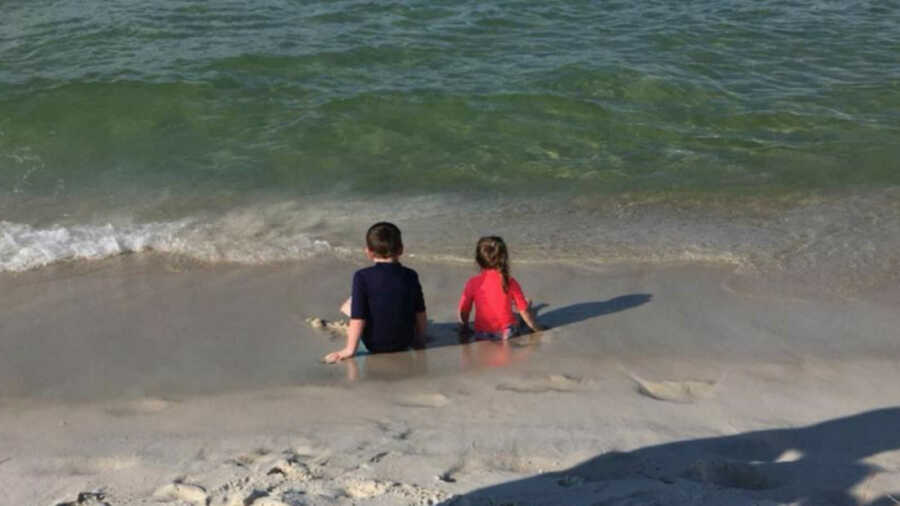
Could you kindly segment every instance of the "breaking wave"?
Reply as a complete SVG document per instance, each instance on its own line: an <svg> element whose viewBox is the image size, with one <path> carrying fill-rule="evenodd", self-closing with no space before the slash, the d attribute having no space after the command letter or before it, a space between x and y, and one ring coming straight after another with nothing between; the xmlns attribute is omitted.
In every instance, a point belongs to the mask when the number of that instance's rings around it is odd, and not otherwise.
<svg viewBox="0 0 900 506"><path fill-rule="evenodd" d="M282 235L275 231L266 234L241 237L230 233L220 224L201 224L191 219L176 222L123 225L108 224L100 226L83 225L67 226L59 225L43 229L16 223L0 222L0 271L25 271L62 261L77 260L97 260L122 254L151 251L188 256L198 260L214 262L261 263L302 259L333 250L327 241L315 239L303 234Z"/></svg>

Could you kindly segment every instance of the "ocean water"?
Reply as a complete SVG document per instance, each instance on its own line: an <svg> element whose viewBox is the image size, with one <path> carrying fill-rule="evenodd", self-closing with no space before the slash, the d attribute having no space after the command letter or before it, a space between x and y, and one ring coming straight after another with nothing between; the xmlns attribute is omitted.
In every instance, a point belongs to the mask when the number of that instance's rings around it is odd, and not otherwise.
<svg viewBox="0 0 900 506"><path fill-rule="evenodd" d="M410 254L465 261L480 233L505 235L517 260L726 262L746 272L785 272L847 287L897 279L900 255L900 1L744 2L713 0L676 4L669 2L404 1L396 2L262 0L254 2L14 0L3 2L0 18L0 271L23 271L66 260L91 260L127 252L160 251L215 262L262 263L357 253L366 225L385 218L403 227Z"/></svg>

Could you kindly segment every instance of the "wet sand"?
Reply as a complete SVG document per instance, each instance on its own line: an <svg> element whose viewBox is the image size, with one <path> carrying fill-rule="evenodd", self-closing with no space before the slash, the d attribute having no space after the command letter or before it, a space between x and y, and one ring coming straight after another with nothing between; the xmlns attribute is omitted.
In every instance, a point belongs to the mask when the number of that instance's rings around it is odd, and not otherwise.
<svg viewBox="0 0 900 506"><path fill-rule="evenodd" d="M453 308L471 266L404 261L420 273L429 310L431 344L424 352L365 357L329 367L319 357L341 345L340 335L308 326L306 317L336 318L356 263L324 260L261 267L211 266L169 257L140 255L0 276L0 502L4 504L315 504L856 504L889 504L900 495L900 409L900 347L897 291L885 287L850 300L797 294L792 286L755 283L716 266L582 266L551 264L517 264L513 271L551 329L506 343L459 343L453 331Z"/></svg>

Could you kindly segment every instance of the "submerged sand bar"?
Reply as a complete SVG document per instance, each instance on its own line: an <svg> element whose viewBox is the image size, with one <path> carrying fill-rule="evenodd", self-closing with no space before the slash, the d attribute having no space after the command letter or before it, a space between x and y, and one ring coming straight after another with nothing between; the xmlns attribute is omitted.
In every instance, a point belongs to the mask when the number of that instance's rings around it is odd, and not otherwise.
<svg viewBox="0 0 900 506"><path fill-rule="evenodd" d="M111 504L255 504L487 504L517 501L521 504L774 504L807 500L811 504L888 504L900 489L900 348L897 292L883 291L849 299L804 295L789 287L748 282L725 268L712 266L577 266L553 264L516 265L514 272L552 330L519 338L505 347L494 343L458 344L453 333L453 309L470 266L405 261L421 275L431 321L432 346L425 352L369 357L334 366L321 365L318 358L338 344L331 332L312 329L304 320L310 316L334 318L357 264L326 259L258 267L202 265L166 257L134 255L93 263L74 263L0 277L0 504L45 504Z"/></svg>

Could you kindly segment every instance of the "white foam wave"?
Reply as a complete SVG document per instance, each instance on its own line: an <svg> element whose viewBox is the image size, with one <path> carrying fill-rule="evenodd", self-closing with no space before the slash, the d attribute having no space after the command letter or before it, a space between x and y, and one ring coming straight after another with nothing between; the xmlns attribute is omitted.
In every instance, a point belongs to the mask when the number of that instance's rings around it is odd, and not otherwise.
<svg viewBox="0 0 900 506"><path fill-rule="evenodd" d="M403 229L407 259L472 264L471 248L481 235L502 235L510 246L514 262L572 262L580 264L619 262L648 263L712 263L734 267L737 274L811 283L839 291L861 290L900 280L900 187L819 198L785 209L743 214L737 209L683 209L664 205L591 207L591 203L568 206L553 198L516 201L497 199L467 199L451 195L380 200L316 198L268 202L258 199L217 212L205 209L181 219L159 211L182 208L177 200L119 210L105 208L101 224L90 221L100 212L62 217L71 221L49 227L0 221L0 271L23 271L66 260L94 260L131 252L153 251L190 257L200 261L257 264L300 260L322 255L360 259L363 234L370 223L389 218ZM134 222L155 213L165 217L156 222Z"/></svg>
<svg viewBox="0 0 900 506"><path fill-rule="evenodd" d="M127 253L150 251L184 255L203 261L217 262L259 263L302 259L333 250L329 243L302 233L281 234L276 229L265 232L234 228L230 222L200 223L189 219L175 222L118 225L108 224L100 226L92 225L54 226L47 228L35 228L30 225L0 221L0 271L19 272L66 260L96 260Z"/></svg>

